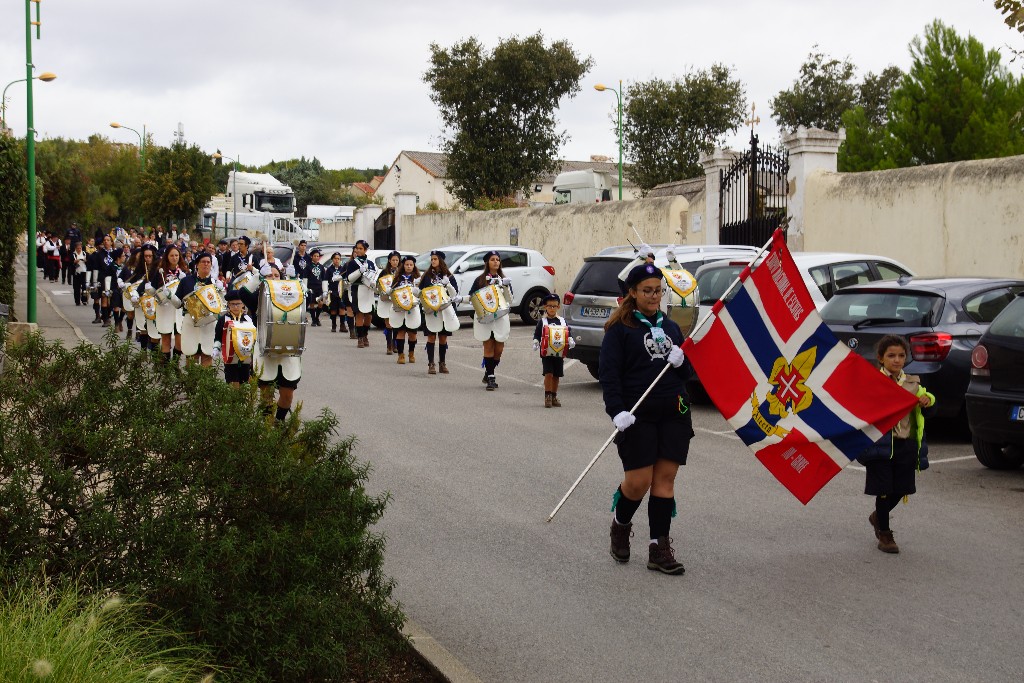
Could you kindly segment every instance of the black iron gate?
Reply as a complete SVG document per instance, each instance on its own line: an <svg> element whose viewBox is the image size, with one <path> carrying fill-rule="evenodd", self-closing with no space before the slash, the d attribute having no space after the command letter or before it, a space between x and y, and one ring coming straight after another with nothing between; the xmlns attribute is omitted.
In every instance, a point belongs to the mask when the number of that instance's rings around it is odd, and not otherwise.
<svg viewBox="0 0 1024 683"><path fill-rule="evenodd" d="M388 208L381 213L374 221L374 249L380 249L395 250L395 212L394 208Z"/></svg>
<svg viewBox="0 0 1024 683"><path fill-rule="evenodd" d="M787 216L788 177L788 150L759 149L757 136L751 131L750 149L745 152L727 169L720 171L719 215L720 219L719 243L760 247L767 241Z"/></svg>

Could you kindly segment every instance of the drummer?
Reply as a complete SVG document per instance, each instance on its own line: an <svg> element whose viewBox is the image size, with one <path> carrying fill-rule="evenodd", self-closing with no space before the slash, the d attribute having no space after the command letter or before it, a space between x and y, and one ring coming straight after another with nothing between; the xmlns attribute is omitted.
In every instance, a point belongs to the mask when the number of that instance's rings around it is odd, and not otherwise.
<svg viewBox="0 0 1024 683"><path fill-rule="evenodd" d="M421 291L432 286L441 286L451 299L451 305L439 311L423 310L424 323L427 333L426 347L428 362L428 374L449 373L446 363L447 342L449 336L459 329L460 325L455 307L462 301L458 295L456 283L445 262L445 253L439 250L431 250L430 255L430 266L423 275L419 285ZM440 365L435 367L435 345L439 337L440 341L438 348Z"/></svg>
<svg viewBox="0 0 1024 683"><path fill-rule="evenodd" d="M147 243L141 247L134 270L129 280L130 283L136 283L136 287L130 299L133 306L139 305L142 295L151 295L156 290L151 283L152 276L156 271L156 248L152 245ZM137 340L143 350L156 349L155 344L160 338L155 325L155 320L151 320L145 316L145 310L137 328Z"/></svg>
<svg viewBox="0 0 1024 683"><path fill-rule="evenodd" d="M341 317L341 332L347 331L344 317L342 292L343 270L340 252L333 252L330 263L325 270L324 279L328 281L330 289L329 312L332 324L332 333L337 331L337 318Z"/></svg>
<svg viewBox="0 0 1024 683"><path fill-rule="evenodd" d="M135 308L134 301L137 301L137 294L134 300L129 296L124 296L124 289L132 282L132 278L139 260L141 259L142 249L133 249L131 253L118 274L118 288L122 290L122 307L125 314L126 326L125 340L130 340L132 336L135 316Z"/></svg>
<svg viewBox="0 0 1024 683"><path fill-rule="evenodd" d="M275 388L278 394L275 417L277 422L283 421L291 410L295 391L301 378L301 356L285 355L271 352L261 355L258 343L254 350L253 361L260 371L258 381L264 404L269 408L273 403ZM240 290L248 308L257 311L255 321L258 331L263 316L271 314L259 309L257 295L251 295L245 290ZM259 272L265 280L281 280L281 271L273 264L264 264Z"/></svg>
<svg viewBox="0 0 1024 683"><path fill-rule="evenodd" d="M383 319L385 326L384 332L386 340L386 355L393 355L395 346L394 333L390 319L393 307L390 297L383 294L390 286L390 281L381 282L381 278L389 277L393 280L398 271L401 256L398 251L393 250L388 255L387 263L379 271L378 275L377 292L383 293L377 300L376 313L379 318Z"/></svg>
<svg viewBox="0 0 1024 683"><path fill-rule="evenodd" d="M418 299L420 294L419 282L421 276L415 263L415 258L408 254L401 260L398 273L393 280L391 288L386 292L390 296L391 292L401 287L410 287L414 303L408 312L398 305L393 305L390 320L395 336L395 349L398 355L397 364L405 364L406 360L404 352L406 337L409 341L409 363L415 363L415 348L417 340L417 331L420 327L422 320Z"/></svg>
<svg viewBox="0 0 1024 683"><path fill-rule="evenodd" d="M566 338L567 348L571 349L576 346L565 319L558 315L560 301L557 294L549 293L543 299L544 313L535 328L533 346L534 351L540 351L545 328L552 326L566 327ZM564 350L562 356L541 355L541 360L544 379L545 399L544 404L545 408L562 407L557 395L559 380L563 376L564 364Z"/></svg>
<svg viewBox="0 0 1024 683"><path fill-rule="evenodd" d="M307 289L309 293L308 302L308 308L311 320L311 326L321 326L320 317L325 293L329 293L329 282L326 276L326 267L320 263L321 251L315 248L308 252L308 266L301 269L299 264L295 266L297 275L306 281Z"/></svg>
<svg viewBox="0 0 1024 683"><path fill-rule="evenodd" d="M198 356L201 366L208 367L212 365L216 338L213 324L198 325L190 316L182 322L180 346L188 364ZM178 286L175 294L182 302L190 294L203 287L212 285L218 288L218 293L223 297L223 285L213 275L213 256L205 251L199 254L195 261L195 273L186 275Z"/></svg>
<svg viewBox="0 0 1024 683"><path fill-rule="evenodd" d="M483 382L489 392L498 388L495 377L496 368L500 361L504 346L510 335L511 329L508 314L482 322L474 315L474 337L483 343L483 351L485 371ZM469 295L471 296L481 289L492 286L502 286L507 288L511 296L511 280L505 276L501 267L501 258L497 251L491 250L485 256L485 271L473 282Z"/></svg>
<svg viewBox="0 0 1024 683"><path fill-rule="evenodd" d="M222 339L232 345L230 356L224 365L224 376L226 382L236 387L249 381L252 369L252 354L255 344L256 329L253 320L246 312L242 291L233 290L226 293L227 306L228 310L219 317L214 329L214 357L222 353ZM252 344L246 344L238 335L248 330L251 334ZM231 333L228 339L224 340L224 333L229 321Z"/></svg>
<svg viewBox="0 0 1024 683"><path fill-rule="evenodd" d="M107 320L108 324L112 317L116 332L123 332L124 301L121 287L123 283L120 277L125 261L125 252L121 247L111 253L112 262L106 266L104 284L109 305Z"/></svg>
<svg viewBox="0 0 1024 683"><path fill-rule="evenodd" d="M353 250L353 258L345 265L343 273L349 285L350 303L354 313L354 318L358 348L365 348L369 346L369 329L371 325L374 306L375 287L377 278L376 267L373 261L367 258L366 253L369 246L368 242L364 240L358 240L355 244Z"/></svg>
<svg viewBox="0 0 1024 683"><path fill-rule="evenodd" d="M352 305L351 294L352 289L347 279L343 279L341 286L341 301L342 307L340 332L348 331L350 339L357 339L357 334L354 318L354 310ZM350 262L355 256L354 248L349 255Z"/></svg>
<svg viewBox="0 0 1024 683"><path fill-rule="evenodd" d="M182 325L181 299L174 293L177 283L189 273L183 261L180 249L174 245L169 245L164 252L157 270L151 274L150 282L157 292L156 329L160 336L161 351L165 361L170 362L173 353L176 358L181 354L181 341L180 336Z"/></svg>

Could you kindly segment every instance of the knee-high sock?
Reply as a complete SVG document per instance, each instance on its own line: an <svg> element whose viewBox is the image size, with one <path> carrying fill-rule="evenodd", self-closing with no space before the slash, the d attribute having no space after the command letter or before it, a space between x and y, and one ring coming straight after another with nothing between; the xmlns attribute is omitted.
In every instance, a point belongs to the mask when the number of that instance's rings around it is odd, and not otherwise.
<svg viewBox="0 0 1024 683"><path fill-rule="evenodd" d="M649 517L651 540L658 539L669 535L672 514L675 504L674 498L665 498L652 495L649 498L648 513Z"/></svg>
<svg viewBox="0 0 1024 683"><path fill-rule="evenodd" d="M412 354L414 353L414 350L417 343L417 340L411 339L409 341L409 353Z"/></svg>
<svg viewBox="0 0 1024 683"><path fill-rule="evenodd" d="M876 496L876 514L878 526L880 530L889 531L890 511L895 508L901 498L897 496Z"/></svg>
<svg viewBox="0 0 1024 683"><path fill-rule="evenodd" d="M428 363L432 364L434 363L434 359L435 343L427 341L425 345L426 350L427 354Z"/></svg>
<svg viewBox="0 0 1024 683"><path fill-rule="evenodd" d="M615 519L619 524L624 525L629 524L642 502L642 498L639 500L633 500L628 498L624 495L619 487L613 497L614 504L612 509Z"/></svg>
<svg viewBox="0 0 1024 683"><path fill-rule="evenodd" d="M405 339L400 338L395 340L395 351L400 354L404 353Z"/></svg>
<svg viewBox="0 0 1024 683"><path fill-rule="evenodd" d="M446 354L448 347L448 343L444 343L439 345L439 362L444 363L446 358Z"/></svg>

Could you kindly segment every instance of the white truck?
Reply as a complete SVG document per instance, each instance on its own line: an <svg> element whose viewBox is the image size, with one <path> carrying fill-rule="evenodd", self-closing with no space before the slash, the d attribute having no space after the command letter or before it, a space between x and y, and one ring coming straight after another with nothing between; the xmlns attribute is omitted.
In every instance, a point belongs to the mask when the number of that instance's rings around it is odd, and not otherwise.
<svg viewBox="0 0 1024 683"><path fill-rule="evenodd" d="M612 200L616 193L618 185L618 176L610 172L590 169L560 173L555 179L553 186L554 205L577 203L594 203Z"/></svg>
<svg viewBox="0 0 1024 683"><path fill-rule="evenodd" d="M302 227L295 222L295 197L292 189L269 174L231 171L228 176L225 194L212 197L203 213L203 226L216 237L262 234L274 241L292 241L302 238L309 239Z"/></svg>

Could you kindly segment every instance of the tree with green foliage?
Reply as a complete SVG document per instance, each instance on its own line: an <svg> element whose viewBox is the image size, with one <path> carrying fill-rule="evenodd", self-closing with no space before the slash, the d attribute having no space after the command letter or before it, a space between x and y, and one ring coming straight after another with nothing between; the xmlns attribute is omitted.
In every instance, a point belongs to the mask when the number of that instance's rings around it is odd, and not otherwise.
<svg viewBox="0 0 1024 683"><path fill-rule="evenodd" d="M156 220L183 220L189 228L216 190L213 177L213 159L196 145L187 145L177 142L169 147L155 147L150 149L147 156L147 166L141 180L142 209L146 215Z"/></svg>
<svg viewBox="0 0 1024 683"><path fill-rule="evenodd" d="M726 133L736 130L742 122L747 105L743 85L725 65L715 64L709 69L689 73L682 78L669 81L658 79L632 84L623 94L622 144L624 156L631 162L625 173L645 192L656 185L702 174L698 160L701 155L712 151Z"/></svg>
<svg viewBox="0 0 1024 683"><path fill-rule="evenodd" d="M26 233L27 221L27 202L28 188L25 156L23 143L8 135L0 133L0 188L4 188L0 195L0 303L11 305L13 313L14 293L14 264L19 245L19 236Z"/></svg>
<svg viewBox="0 0 1024 683"><path fill-rule="evenodd" d="M447 48L431 43L430 66L423 79L431 87L431 99L439 108L444 134L442 150L446 155L452 194L466 207L476 207L481 200L493 201L514 196L518 191L528 195L537 178L554 172L558 167L557 154L569 134L557 130L556 111L561 99L578 94L582 77L592 66L592 58L581 59L567 41L556 41L547 46L540 32L523 39L516 37L500 40L497 47L489 51L474 37Z"/></svg>
<svg viewBox="0 0 1024 683"><path fill-rule="evenodd" d="M770 102L773 118L782 130L794 130L801 125L835 131L840 127L842 114L857 103L857 85L854 79L855 67L848 59L841 61L821 53L815 44L814 49L800 68L800 75L790 89L781 91Z"/></svg>
<svg viewBox="0 0 1024 683"><path fill-rule="evenodd" d="M62 138L54 138L41 141L36 146L37 177L42 181L43 193L43 202L46 208L46 219L40 223L47 229L61 233L73 222L78 222L86 229L92 227L86 219L89 200L89 181L82 166L78 148L80 143Z"/></svg>

